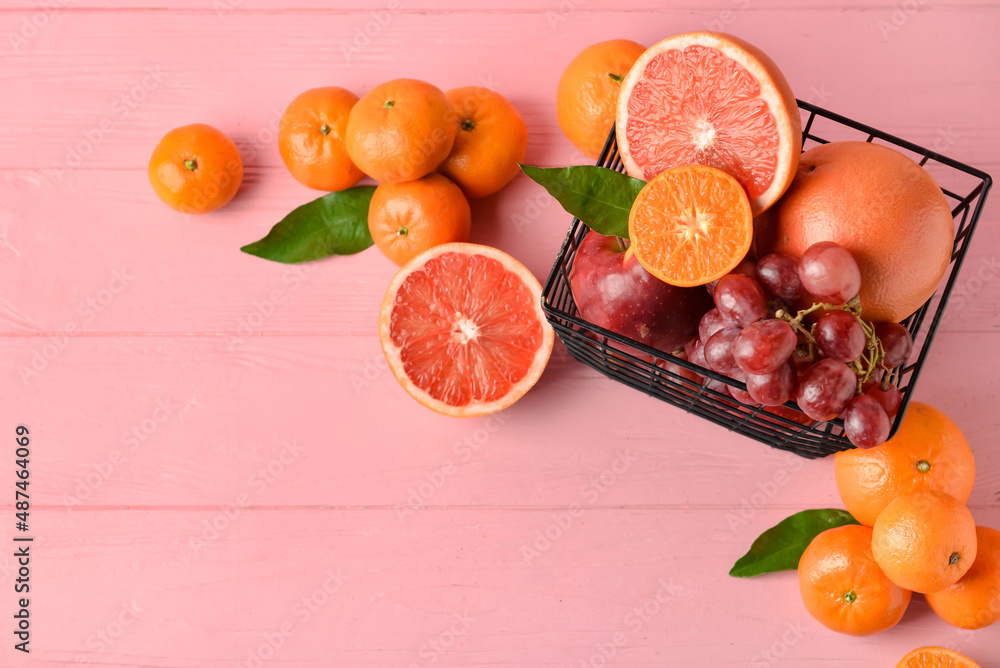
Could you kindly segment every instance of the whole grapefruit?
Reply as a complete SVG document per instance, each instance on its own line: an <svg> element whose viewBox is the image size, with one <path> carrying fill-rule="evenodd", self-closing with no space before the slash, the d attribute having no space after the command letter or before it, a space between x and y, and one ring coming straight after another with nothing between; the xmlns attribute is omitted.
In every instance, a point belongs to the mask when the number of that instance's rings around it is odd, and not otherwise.
<svg viewBox="0 0 1000 668"><path fill-rule="evenodd" d="M780 252L799 257L816 242L833 241L850 250L862 271L860 298L864 316L869 320L898 322L910 315L932 296L950 263L954 238L954 222L946 198L932 176L909 157L889 147L865 142L831 142L810 149L802 154L791 186L766 217L762 247L765 252Z"/></svg>

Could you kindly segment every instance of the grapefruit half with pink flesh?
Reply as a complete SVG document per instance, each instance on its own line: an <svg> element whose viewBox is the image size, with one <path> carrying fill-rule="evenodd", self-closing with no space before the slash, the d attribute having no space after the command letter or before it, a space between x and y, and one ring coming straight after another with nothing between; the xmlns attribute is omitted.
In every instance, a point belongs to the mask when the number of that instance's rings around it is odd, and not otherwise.
<svg viewBox="0 0 1000 668"><path fill-rule="evenodd" d="M616 113L617 144L624 166L631 176L648 181L675 166L698 164L719 168L735 178L746 189L754 216L766 210L784 193L794 176L802 146L801 121L795 98L783 75L771 59L756 47L734 36L711 32L694 32L668 38L650 47L639 58L622 81Z"/></svg>
<svg viewBox="0 0 1000 668"><path fill-rule="evenodd" d="M379 327L381 344L389 366L399 383L416 401L437 412L456 417L470 417L491 414L514 403L537 382L550 356L555 336L541 309L541 286L535 277L517 260L496 248L467 243L449 243L430 248L403 266L389 286L381 308Z"/></svg>

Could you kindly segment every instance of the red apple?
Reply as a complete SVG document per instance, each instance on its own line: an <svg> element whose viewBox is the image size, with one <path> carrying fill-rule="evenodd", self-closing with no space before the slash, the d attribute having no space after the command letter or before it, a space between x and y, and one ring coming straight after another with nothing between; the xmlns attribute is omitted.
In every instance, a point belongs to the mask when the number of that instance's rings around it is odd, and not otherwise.
<svg viewBox="0 0 1000 668"><path fill-rule="evenodd" d="M570 274L570 286L581 317L592 323L662 351L670 353L681 347L697 334L700 319L714 305L711 297L703 287L683 288L670 285L649 274L629 250L623 251L615 237L607 237L592 231L585 236L577 252Z"/></svg>

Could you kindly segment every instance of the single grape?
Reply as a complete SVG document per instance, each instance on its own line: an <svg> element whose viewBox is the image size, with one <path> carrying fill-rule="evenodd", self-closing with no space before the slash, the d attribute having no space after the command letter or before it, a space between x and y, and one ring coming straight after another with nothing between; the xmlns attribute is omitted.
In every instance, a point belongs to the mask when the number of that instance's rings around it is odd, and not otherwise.
<svg viewBox="0 0 1000 668"><path fill-rule="evenodd" d="M717 308L713 308L705 313L702 317L699 324L699 338L704 344L717 330L734 325L723 317Z"/></svg>
<svg viewBox="0 0 1000 668"><path fill-rule="evenodd" d="M845 311L831 310L823 314L816 322L814 333L819 348L827 357L845 363L855 361L864 352L866 344L866 338L863 326L854 315Z"/></svg>
<svg viewBox="0 0 1000 668"><path fill-rule="evenodd" d="M854 395L857 385L857 376L846 364L830 359L824 359L817 362L807 369L799 379L796 400L799 407L806 415L816 420L831 420L842 412Z"/></svg>
<svg viewBox="0 0 1000 668"><path fill-rule="evenodd" d="M657 363L662 369L670 373L692 382L696 385L700 385L703 381L703 378L694 372L674 363L661 360ZM686 388L690 385L672 377L669 378Z"/></svg>
<svg viewBox="0 0 1000 668"><path fill-rule="evenodd" d="M744 259L729 273L734 274L738 274L753 277L755 276L756 267L755 262L751 259Z"/></svg>
<svg viewBox="0 0 1000 668"><path fill-rule="evenodd" d="M755 321L767 317L768 313L765 297L762 289L754 279L741 274L728 274L719 280L715 290L714 297L715 304L722 316L734 324L742 328L748 326Z"/></svg>
<svg viewBox="0 0 1000 668"><path fill-rule="evenodd" d="M797 376L795 365L793 361L789 359L775 370L769 373L760 375L748 374L746 378L747 391L756 402L768 406L777 406L785 403L793 397L795 391Z"/></svg>
<svg viewBox="0 0 1000 668"><path fill-rule="evenodd" d="M773 253L762 257L756 266L756 277L759 283L768 291L775 296L789 303L795 303L803 294L802 284L797 272L798 263L795 259L787 255L779 253Z"/></svg>
<svg viewBox="0 0 1000 668"><path fill-rule="evenodd" d="M673 362L663 359L656 362L657 366L672 374L679 376L684 379L691 381L695 384L700 385L704 379L700 375ZM673 353L673 356L683 360L690 361L687 355L688 346L685 345L684 350ZM672 377L670 379L690 390L690 383L684 383ZM696 337L693 341L699 341Z"/></svg>
<svg viewBox="0 0 1000 668"><path fill-rule="evenodd" d="M766 374L775 370L788 360L795 349L797 340L795 333L787 323L778 319L770 318L756 321L740 332L733 344L733 355L737 365L746 373L755 374Z"/></svg>
<svg viewBox="0 0 1000 668"><path fill-rule="evenodd" d="M861 275L857 263L849 251L834 242L820 242L809 247L799 260L798 273L803 288L810 293L823 301L838 305L842 305L857 295L861 285Z"/></svg>
<svg viewBox="0 0 1000 668"><path fill-rule="evenodd" d="M733 398L742 403L750 405L756 405L759 403L745 390L733 386L729 386L728 391ZM734 379L746 383L747 381L747 375L739 369L737 369L729 376Z"/></svg>
<svg viewBox="0 0 1000 668"><path fill-rule="evenodd" d="M724 382L709 378L705 386L709 389L727 396L732 396L729 394L730 386Z"/></svg>
<svg viewBox="0 0 1000 668"><path fill-rule="evenodd" d="M887 439L891 426L889 418L881 404L874 398L868 395L860 395L853 398L843 413L844 428L848 439L856 446L860 448L871 448L881 444Z"/></svg>
<svg viewBox="0 0 1000 668"><path fill-rule="evenodd" d="M739 274L751 277L755 277L755 263L749 259L745 259L726 275L733 274ZM722 279L718 279L705 285L710 295L714 295L714 291L718 282Z"/></svg>
<svg viewBox="0 0 1000 668"><path fill-rule="evenodd" d="M728 389L731 396L739 402L752 406L759 405L759 402L753 399L752 395L747 392L736 387L730 386Z"/></svg>
<svg viewBox="0 0 1000 668"><path fill-rule="evenodd" d="M790 358L795 364L798 371L803 372L810 366L818 360L818 351L812 353L808 346L801 343L797 345Z"/></svg>
<svg viewBox="0 0 1000 668"><path fill-rule="evenodd" d="M729 374L738 368L733 355L733 343L741 331L738 327L730 326L717 331L704 345L704 356L709 368L719 373Z"/></svg>
<svg viewBox="0 0 1000 668"><path fill-rule="evenodd" d="M815 346L811 346L807 337L802 331L796 331L796 348L792 353L791 358L802 371L819 359L820 352Z"/></svg>
<svg viewBox="0 0 1000 668"><path fill-rule="evenodd" d="M684 350L687 358L691 363L703 368L707 368L707 362L704 355L704 345L698 337L694 337L687 345L686 343Z"/></svg>
<svg viewBox="0 0 1000 668"><path fill-rule="evenodd" d="M909 332L903 325L889 322L880 322L875 324L875 332L882 344L885 354L883 361L883 366L890 368L905 364L913 348L913 340Z"/></svg>
<svg viewBox="0 0 1000 668"><path fill-rule="evenodd" d="M794 409L781 405L783 406L764 407L766 412L806 426L811 426L815 421L804 414ZM787 429L791 427L782 423L783 428Z"/></svg>
<svg viewBox="0 0 1000 668"><path fill-rule="evenodd" d="M865 389L865 393L879 402L882 406L889 418L893 418L897 413L902 400L902 394L894 385L885 382L881 383L876 382Z"/></svg>

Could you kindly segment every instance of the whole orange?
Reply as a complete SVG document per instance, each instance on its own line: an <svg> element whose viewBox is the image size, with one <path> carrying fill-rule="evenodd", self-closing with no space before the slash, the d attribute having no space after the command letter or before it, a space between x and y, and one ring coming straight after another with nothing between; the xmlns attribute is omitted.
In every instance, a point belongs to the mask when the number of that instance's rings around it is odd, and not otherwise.
<svg viewBox="0 0 1000 668"><path fill-rule="evenodd" d="M930 174L913 160L894 149L867 142L833 142L814 147L803 153L792 184L767 215L761 246L765 253L777 251L799 258L809 246L821 241L833 241L848 249L857 261L862 277L860 300L864 315L869 320L898 322L914 312L933 295L950 262L954 238L954 222L946 198Z"/></svg>
<svg viewBox="0 0 1000 668"><path fill-rule="evenodd" d="M448 156L452 148L458 128L451 105L443 92L429 83L412 79L398 79L378 85L363 96L353 107L348 118L346 140L347 152L351 159L364 173L381 182L397 183L419 179L436 169Z"/></svg>
<svg viewBox="0 0 1000 668"><path fill-rule="evenodd" d="M633 41L622 39L616 39L595 44L586 48L571 61L562 75L557 88L556 111L560 127L570 142L588 158L595 159L599 156L615 120L620 83L640 55L645 51L645 47Z"/></svg>
<svg viewBox="0 0 1000 668"><path fill-rule="evenodd" d="M797 569L802 600L810 614L826 627L839 632L856 636L870 635L891 628L901 619L911 599L911 592L893 584L877 566L872 555L872 528L857 525L848 525L827 530L816 536L802 554Z"/></svg>
<svg viewBox="0 0 1000 668"><path fill-rule="evenodd" d="M879 515L873 527L872 552L876 562L890 580L901 587L924 594L941 590L952 585L963 577L975 561L977 553L977 539L974 519L968 508L950 495L936 491L919 491L902 495L891 501Z"/></svg>
<svg viewBox="0 0 1000 668"><path fill-rule="evenodd" d="M471 225L471 211L468 202L457 185L438 173L432 173L418 180L395 184L383 183L377 187L371 201L368 216L369 230L375 244L389 260L400 266L427 249L444 243L468 241Z"/></svg>
<svg viewBox="0 0 1000 668"><path fill-rule="evenodd" d="M894 437L876 448L843 451L835 454L835 477L838 490L847 510L863 525L873 526L880 512L896 497L913 491L932 490L945 492L965 504L971 494L976 470L973 454L962 432L944 413L924 403L911 402L898 431Z"/></svg>
<svg viewBox="0 0 1000 668"><path fill-rule="evenodd" d="M977 554L973 565L958 582L940 591L927 594L926 599L931 608L945 621L955 626L972 630L984 628L1000 620L1000 531L988 527L976 526Z"/></svg>
<svg viewBox="0 0 1000 668"><path fill-rule="evenodd" d="M296 97L286 109L280 121L278 137L280 154L291 175L302 184L318 190L337 191L351 187L363 177L362 171L356 167L347 154L345 140L348 117L352 108L359 98L352 92L340 87L325 87L307 90Z"/></svg>
<svg viewBox="0 0 1000 668"><path fill-rule="evenodd" d="M159 142L152 153L148 167L149 180L158 197L170 207L187 214L201 214L219 209L232 199L242 183L243 165L238 148L230 138L216 128L203 124L193 124L172 129Z"/></svg>
<svg viewBox="0 0 1000 668"><path fill-rule="evenodd" d="M457 116L458 130L453 148L439 170L458 184L469 198L482 198L497 192L519 172L518 164L524 160L527 144L527 131L525 123L516 109L504 96L484 87L472 86L450 90L446 94Z"/></svg>

